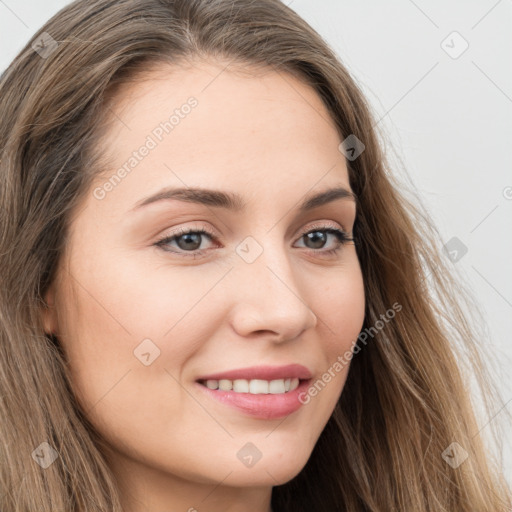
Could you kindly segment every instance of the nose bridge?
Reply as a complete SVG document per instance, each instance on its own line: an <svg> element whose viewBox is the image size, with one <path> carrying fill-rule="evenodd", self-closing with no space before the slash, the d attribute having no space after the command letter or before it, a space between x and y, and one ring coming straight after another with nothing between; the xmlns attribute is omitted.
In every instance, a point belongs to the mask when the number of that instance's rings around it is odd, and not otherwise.
<svg viewBox="0 0 512 512"><path fill-rule="evenodd" d="M239 329L246 335L253 331L269 330L278 333L282 339L290 339L296 337L304 330L316 325L316 316L310 308L307 300L297 283L297 273L292 270L289 254L283 244L276 235L272 236L267 233L257 237L249 236L237 246L236 251L239 257L236 266L236 278L240 288L238 296L238 309L239 315L236 320Z"/></svg>

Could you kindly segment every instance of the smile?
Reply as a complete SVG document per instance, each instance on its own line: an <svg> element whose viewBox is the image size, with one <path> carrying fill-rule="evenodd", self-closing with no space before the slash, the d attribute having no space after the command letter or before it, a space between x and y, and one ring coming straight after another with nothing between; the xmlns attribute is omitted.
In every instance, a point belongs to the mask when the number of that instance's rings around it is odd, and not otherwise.
<svg viewBox="0 0 512 512"><path fill-rule="evenodd" d="M245 379L238 379L234 380L224 379L217 380L213 379L209 379L205 381L198 381L203 385L212 390L231 391L237 393L264 394L283 394L295 390L299 385L299 378L287 378L283 379L268 380L256 379L249 380Z"/></svg>
<svg viewBox="0 0 512 512"><path fill-rule="evenodd" d="M276 419L281 418L299 410L303 404L299 398L308 388L314 372L305 366L297 363L274 366L259 366L221 370L214 373L199 376L195 383L200 394L224 407L235 409L239 413L261 419Z"/></svg>

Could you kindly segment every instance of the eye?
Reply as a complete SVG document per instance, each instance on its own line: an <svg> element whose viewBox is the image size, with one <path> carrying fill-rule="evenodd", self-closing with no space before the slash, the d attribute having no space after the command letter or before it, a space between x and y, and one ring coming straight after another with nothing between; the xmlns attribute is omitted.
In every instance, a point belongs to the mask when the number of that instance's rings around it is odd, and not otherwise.
<svg viewBox="0 0 512 512"><path fill-rule="evenodd" d="M191 257L196 258L202 256L206 250L201 250L200 247L204 237L213 240L217 240L214 234L203 228L182 228L173 234L164 236L153 244L167 252L173 253L185 257ZM316 254L331 255L338 252L343 246L349 242L354 242L354 238L350 237L346 232L332 226L321 225L308 230L302 234L299 240L303 240L305 244L311 244L307 249ZM327 244L330 238L334 239L335 245L332 249L322 249ZM178 250L170 249L171 244L176 244Z"/></svg>
<svg viewBox="0 0 512 512"><path fill-rule="evenodd" d="M202 255L203 251L199 250L203 236L211 240L216 239L214 235L208 231L202 228L201 229L189 228L191 229L182 228L174 234L165 237L157 241L154 245L159 247L168 252L175 253L188 257L196 257ZM176 242L176 244L181 251L189 252L194 251L192 254L181 254L177 251L172 250L165 248L173 242Z"/></svg>
<svg viewBox="0 0 512 512"><path fill-rule="evenodd" d="M305 243L309 243L312 245L308 248L313 250L313 252L321 252L321 254L331 255L336 253L346 244L355 240L346 233L346 232L334 227L326 226L320 226L308 231L301 236L300 240L304 240ZM336 243L335 247L330 249L319 251L315 249L322 249L327 243L330 237L334 238Z"/></svg>

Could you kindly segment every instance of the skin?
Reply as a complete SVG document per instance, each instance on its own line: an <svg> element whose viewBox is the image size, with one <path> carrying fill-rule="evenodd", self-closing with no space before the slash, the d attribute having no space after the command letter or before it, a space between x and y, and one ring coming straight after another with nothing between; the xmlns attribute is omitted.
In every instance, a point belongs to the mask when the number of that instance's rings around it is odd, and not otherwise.
<svg viewBox="0 0 512 512"><path fill-rule="evenodd" d="M272 487L289 481L303 469L343 389L349 366L345 366L309 403L283 419L252 418L205 395L194 381L208 373L256 365L304 364L317 380L353 343L362 328L364 313L363 281L354 243L340 245L334 235L325 234L325 244L314 245L302 235L324 224L352 234L357 207L352 199L340 199L300 215L296 207L306 196L337 185L350 189L345 157L337 149L342 139L316 91L292 76L269 69L252 75L239 73L222 61L190 61L187 66L163 67L118 90L111 108L114 115L103 141L112 160L111 176L164 120L193 95L199 104L118 184L99 201L90 190L74 216L58 275L45 298L51 307L44 312L45 331L57 334L68 358L73 390L91 421L108 443L106 456L121 486L124 510L131 512L154 511L269 512ZM239 193L248 204L239 212L175 200L160 201L130 212L141 199L169 186L210 188ZM168 251L153 244L178 228L204 228L215 234L215 239L199 236L201 256L194 258L181 256L194 251L176 240L167 244ZM159 348L161 355L146 367L133 353L142 340L149 338ZM264 250L252 264L245 262L234 249L250 235ZM245 467L236 454L249 441L263 454L253 467ZM322 255L322 251L341 246L335 255ZM103 177L94 186L105 184Z"/></svg>

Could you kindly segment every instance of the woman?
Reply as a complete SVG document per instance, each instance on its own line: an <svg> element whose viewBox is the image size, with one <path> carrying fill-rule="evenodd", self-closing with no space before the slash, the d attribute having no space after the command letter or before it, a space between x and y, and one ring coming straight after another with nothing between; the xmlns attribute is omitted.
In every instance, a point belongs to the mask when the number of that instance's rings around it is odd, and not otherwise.
<svg viewBox="0 0 512 512"><path fill-rule="evenodd" d="M452 295L457 290L434 246L436 232L400 192L387 171L368 106L351 76L318 35L296 14L277 0L238 1L174 0L77 1L61 11L39 31L2 76L0 105L2 270L1 351L1 511L295 511L506 511L512 506L509 490L491 456L486 454L469 395L461 361L469 361L491 412L494 397L472 333Z"/></svg>

